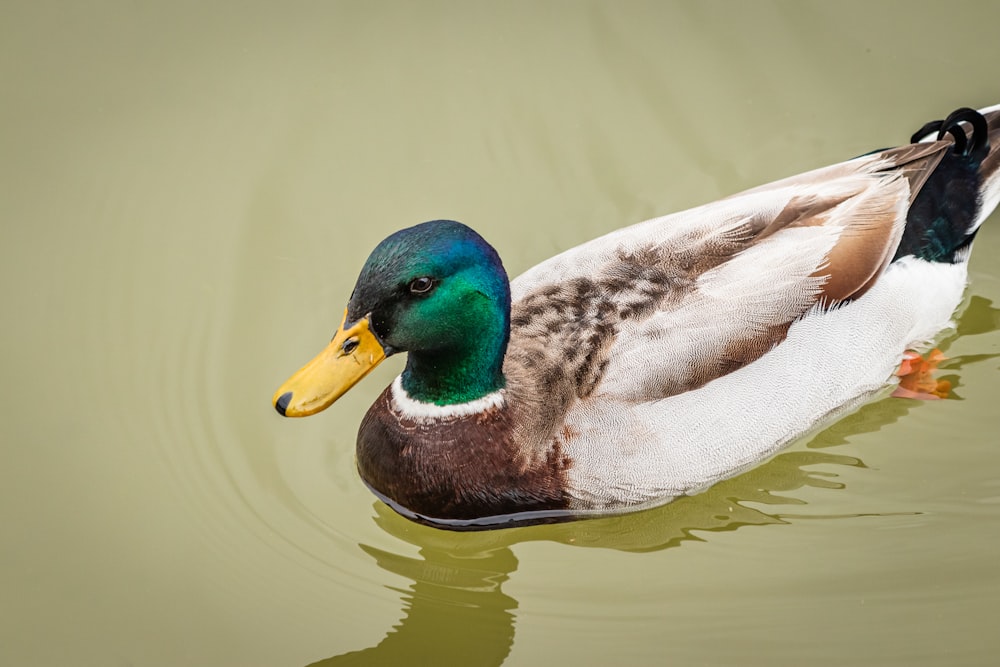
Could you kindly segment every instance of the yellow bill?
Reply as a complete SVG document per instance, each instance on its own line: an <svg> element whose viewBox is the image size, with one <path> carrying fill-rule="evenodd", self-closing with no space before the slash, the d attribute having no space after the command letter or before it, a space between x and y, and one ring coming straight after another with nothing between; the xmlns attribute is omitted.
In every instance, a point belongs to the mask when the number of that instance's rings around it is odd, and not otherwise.
<svg viewBox="0 0 1000 667"><path fill-rule="evenodd" d="M287 417L301 417L314 414L328 407L367 374L385 358L385 351L369 328L368 318L362 318L348 329L344 329L347 315L345 308L344 319L329 345L318 355L298 371L277 390L272 399L273 404L278 412Z"/></svg>

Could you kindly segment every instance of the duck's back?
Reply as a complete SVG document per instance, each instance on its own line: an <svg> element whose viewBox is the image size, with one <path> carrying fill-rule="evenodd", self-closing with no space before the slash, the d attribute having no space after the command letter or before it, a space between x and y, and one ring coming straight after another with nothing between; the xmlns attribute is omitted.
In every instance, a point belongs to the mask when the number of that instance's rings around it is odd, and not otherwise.
<svg viewBox="0 0 1000 667"><path fill-rule="evenodd" d="M518 397L536 406L537 420L522 428L538 441L533 446L558 446L568 457L567 479L575 508L601 511L663 502L701 489L757 463L801 435L862 402L891 383L905 349L926 344L947 327L965 286L968 250L976 231L1000 198L1000 107L982 110L989 125L988 139L972 130L966 144L938 141L883 151L755 189L715 203L623 229L552 258L513 281L512 333L505 370Z"/></svg>

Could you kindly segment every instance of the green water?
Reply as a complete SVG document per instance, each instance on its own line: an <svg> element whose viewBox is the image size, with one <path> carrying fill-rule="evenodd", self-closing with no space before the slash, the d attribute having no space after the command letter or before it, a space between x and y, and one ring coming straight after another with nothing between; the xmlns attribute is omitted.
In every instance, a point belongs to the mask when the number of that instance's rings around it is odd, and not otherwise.
<svg viewBox="0 0 1000 667"><path fill-rule="evenodd" d="M1000 450L996 398L1000 383L1000 216L987 222L974 250L968 305L944 346L957 400L935 402L880 400L743 476L663 508L622 518L476 534L453 534L412 525L376 502L353 471L353 438L364 410L401 367L393 358L327 412L303 421L281 420L268 405L273 389L333 335L361 263L378 240L401 226L444 216L470 223L496 246L511 274L606 231L907 139L912 130L956 107L1000 103L1000 5L995 3L533 2L7 2L0 3L0 277L2 281L0 469L0 663L14 665L258 666L350 663L370 665L992 665L1000 645L996 627L1000 590Z"/></svg>

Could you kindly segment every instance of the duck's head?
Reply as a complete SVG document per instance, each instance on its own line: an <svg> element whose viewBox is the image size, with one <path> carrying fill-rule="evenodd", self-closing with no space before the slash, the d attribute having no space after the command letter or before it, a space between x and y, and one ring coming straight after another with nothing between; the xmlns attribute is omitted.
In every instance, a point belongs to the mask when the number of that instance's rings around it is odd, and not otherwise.
<svg viewBox="0 0 1000 667"><path fill-rule="evenodd" d="M327 347L281 386L272 398L276 410L286 416L307 416L327 408L386 357L401 351L409 353L402 379L404 389L413 399L439 404L461 403L479 398L503 386L502 363L509 335L510 297L508 278L497 253L480 235L460 222L437 220L398 231L379 243L364 265L347 306L342 324Z"/></svg>

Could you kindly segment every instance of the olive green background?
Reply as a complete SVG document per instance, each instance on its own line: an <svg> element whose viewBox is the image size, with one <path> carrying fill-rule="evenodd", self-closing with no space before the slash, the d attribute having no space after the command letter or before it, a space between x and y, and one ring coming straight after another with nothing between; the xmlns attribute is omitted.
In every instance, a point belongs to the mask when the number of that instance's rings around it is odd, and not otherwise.
<svg viewBox="0 0 1000 667"><path fill-rule="evenodd" d="M365 409L401 366L394 358L324 414L301 421L281 420L268 404L274 388L329 340L366 254L387 233L425 219L464 220L495 244L512 276L554 253L615 228L908 139L915 128L958 107L1000 103L1000 4L980 2L362 2L36 2L0 1L0 313L0 527L0 663L13 665L264 666L311 664L564 665L987 665L997 659L1000 594L1000 450L996 396L1000 387L1000 217L987 222L974 250L968 305L944 346L957 401L880 400L741 477L658 510L615 519L469 535L412 526L376 503L353 471L353 437Z"/></svg>

